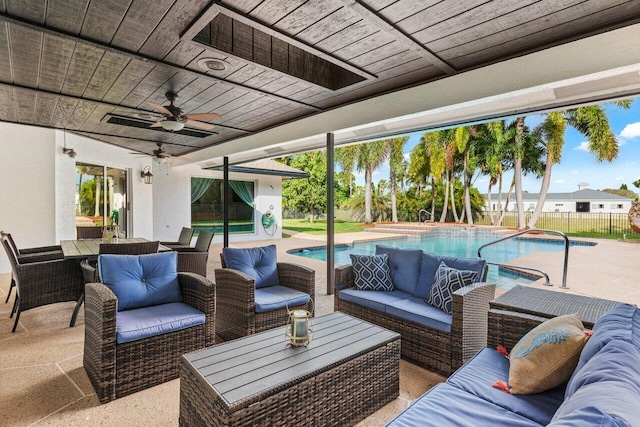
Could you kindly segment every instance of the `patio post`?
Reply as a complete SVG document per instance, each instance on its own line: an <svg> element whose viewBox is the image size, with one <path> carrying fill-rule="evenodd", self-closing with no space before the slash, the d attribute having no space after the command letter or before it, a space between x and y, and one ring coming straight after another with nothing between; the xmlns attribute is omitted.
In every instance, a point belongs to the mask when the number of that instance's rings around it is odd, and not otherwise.
<svg viewBox="0 0 640 427"><path fill-rule="evenodd" d="M223 213L223 247L225 248L229 247L229 203L230 197L229 174L229 158L225 156L223 159Z"/></svg>
<svg viewBox="0 0 640 427"><path fill-rule="evenodd" d="M327 219L327 257L326 261L327 265L327 295L331 295L334 294L335 285L334 268L334 209L334 133L327 133Z"/></svg>

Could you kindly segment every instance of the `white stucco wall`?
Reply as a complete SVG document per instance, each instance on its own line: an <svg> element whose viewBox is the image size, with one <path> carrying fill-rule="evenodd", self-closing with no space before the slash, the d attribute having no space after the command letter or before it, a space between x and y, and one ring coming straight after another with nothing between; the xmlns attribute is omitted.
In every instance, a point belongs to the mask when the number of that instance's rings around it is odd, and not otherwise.
<svg viewBox="0 0 640 427"><path fill-rule="evenodd" d="M222 172L203 170L198 165L190 165L169 167L165 164L154 163L153 170L154 177L153 186L154 216L153 227L154 238L160 240L176 240L182 227L191 225L191 177L215 178L220 179L224 178ZM235 234L230 234L230 242L239 241L255 240L281 237L282 209L281 187L283 182L280 177L231 173L229 178L237 180L254 181L255 185L254 211L255 233ZM278 224L278 230L274 236L267 235L261 224L261 215L270 209L274 215ZM215 233L214 242L221 242L223 238L222 234Z"/></svg>
<svg viewBox="0 0 640 427"><path fill-rule="evenodd" d="M590 213L620 213L627 214L631 206L633 200L614 200L606 199L598 200L589 200L590 206ZM544 204L542 212L576 212L576 200L566 200L546 200ZM523 200L525 211L533 211L538 201ZM508 211L514 211L517 209L513 197L508 206ZM498 207L497 197L491 199L495 211ZM488 208L488 201L485 201L485 209ZM618 205L622 205L622 208L618 208ZM599 207L601 205L604 207Z"/></svg>
<svg viewBox="0 0 640 427"><path fill-rule="evenodd" d="M132 191L129 195L132 209L132 235L153 239L153 201L152 186L143 184L140 175L141 168L152 161L148 158L137 158L125 149L73 135L67 133L66 144L77 152L75 160L62 153L64 135L61 131L3 123L0 126L0 154L2 161L0 172L0 229L12 233L19 247L30 247L57 244L61 240L75 238L75 162L89 163L126 169L131 173L130 178ZM4 250L0 250L0 273L6 273L11 270Z"/></svg>

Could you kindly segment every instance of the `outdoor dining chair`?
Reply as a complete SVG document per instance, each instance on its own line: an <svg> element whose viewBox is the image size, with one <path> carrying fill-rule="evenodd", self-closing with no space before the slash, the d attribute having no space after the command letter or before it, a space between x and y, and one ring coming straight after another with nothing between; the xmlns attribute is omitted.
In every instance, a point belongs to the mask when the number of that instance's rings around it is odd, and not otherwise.
<svg viewBox="0 0 640 427"><path fill-rule="evenodd" d="M58 245L49 246L18 249L18 248L11 234L0 231L1 236L6 237L17 258L20 263L26 263L55 260L64 258L61 247ZM13 289L16 286L15 279L12 274L12 277L10 287L5 302L8 303ZM13 316L16 306L14 302L14 309L11 313L11 316Z"/></svg>
<svg viewBox="0 0 640 427"><path fill-rule="evenodd" d="M16 300L14 304L15 319L12 332L16 330L21 313L29 309L59 302L78 301L84 293L84 284L81 270L75 261L60 259L48 261L42 261L27 263L21 263L11 245L7 236L3 234L1 238L3 246L8 256L16 286Z"/></svg>
<svg viewBox="0 0 640 427"><path fill-rule="evenodd" d="M178 252L178 272L192 272L207 277L207 265L210 246L215 233L204 231L200 231L194 247L177 247L173 249Z"/></svg>
<svg viewBox="0 0 640 427"><path fill-rule="evenodd" d="M76 232L78 240L85 239L98 239L102 238L102 227L94 226L76 226Z"/></svg>
<svg viewBox="0 0 640 427"><path fill-rule="evenodd" d="M193 236L195 231L193 228L183 227L177 241L161 241L160 244L174 249L177 247L189 247Z"/></svg>

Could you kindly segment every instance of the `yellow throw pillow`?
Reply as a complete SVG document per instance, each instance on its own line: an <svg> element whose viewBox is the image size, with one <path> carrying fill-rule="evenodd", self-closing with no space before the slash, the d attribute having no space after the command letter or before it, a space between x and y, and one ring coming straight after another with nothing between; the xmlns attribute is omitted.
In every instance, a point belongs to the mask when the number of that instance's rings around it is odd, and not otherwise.
<svg viewBox="0 0 640 427"><path fill-rule="evenodd" d="M585 333L583 324L577 314L571 314L553 318L539 325L528 333L514 346L509 357L510 361L509 380L510 394L530 394L542 392L550 389L568 381L577 365L580 354L589 337L589 332Z"/></svg>

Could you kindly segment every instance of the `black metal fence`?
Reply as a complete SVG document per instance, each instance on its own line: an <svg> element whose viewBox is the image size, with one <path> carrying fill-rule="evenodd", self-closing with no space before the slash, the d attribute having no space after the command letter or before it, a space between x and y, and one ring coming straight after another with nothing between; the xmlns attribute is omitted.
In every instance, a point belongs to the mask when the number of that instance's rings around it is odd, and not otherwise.
<svg viewBox="0 0 640 427"><path fill-rule="evenodd" d="M563 212L542 212L536 223L536 228L559 230L566 233L590 233L606 235L615 235L640 236L640 235L631 229L629 222L627 213L585 213ZM517 227L517 212L506 212L501 225L507 227ZM480 225L492 225L488 214L485 214L475 222ZM528 223L531 216L531 212L525 212L525 223ZM500 215L495 215L496 220Z"/></svg>

